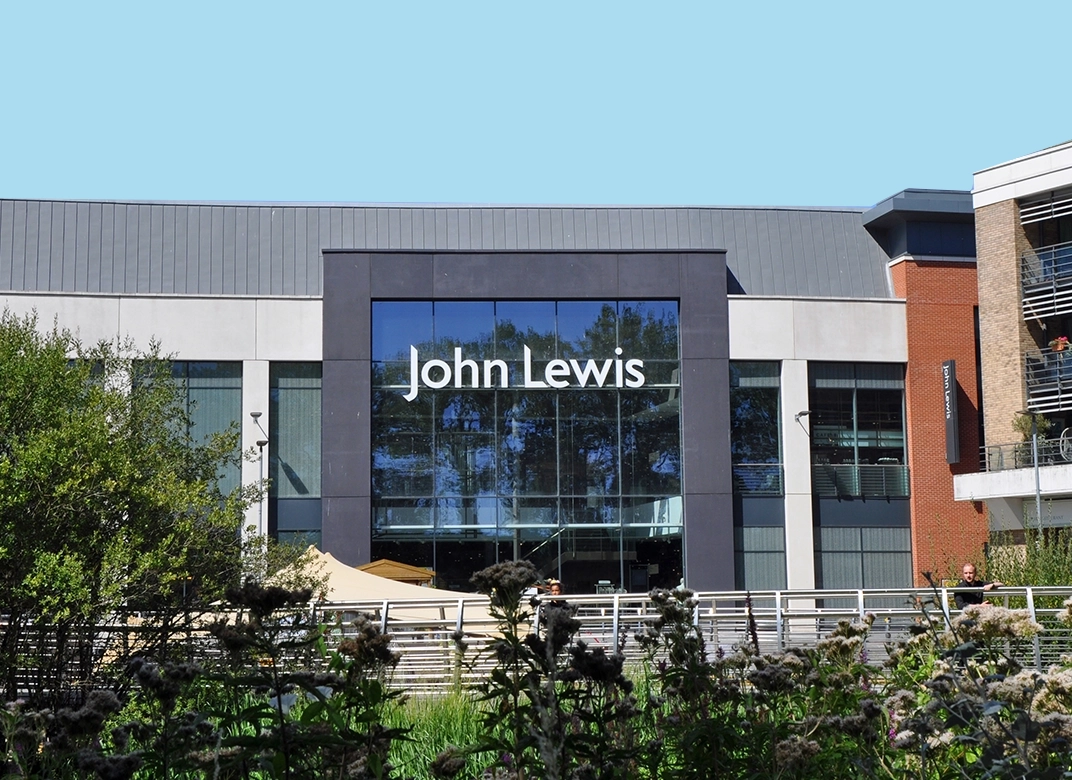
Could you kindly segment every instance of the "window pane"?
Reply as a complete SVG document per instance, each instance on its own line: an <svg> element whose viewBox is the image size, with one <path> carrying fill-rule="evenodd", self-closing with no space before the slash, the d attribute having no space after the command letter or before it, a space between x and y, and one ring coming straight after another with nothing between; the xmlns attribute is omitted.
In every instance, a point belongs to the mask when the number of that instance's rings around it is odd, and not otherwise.
<svg viewBox="0 0 1072 780"><path fill-rule="evenodd" d="M618 342L623 350L623 357L627 359L634 358L646 360L667 360L677 362L679 358L678 347L678 306L676 301L659 302L624 301L619 303L619 335Z"/></svg>
<svg viewBox="0 0 1072 780"><path fill-rule="evenodd" d="M377 361L390 360L409 360L410 345L427 348L433 343L432 316L432 304L428 301L407 301L403 302L372 302L372 314L374 325L372 335L372 359Z"/></svg>
<svg viewBox="0 0 1072 780"><path fill-rule="evenodd" d="M520 360L523 356L523 347L527 345L530 349L534 358L545 360L555 357L554 335L555 331L555 303L550 301L533 301L529 302L499 302L495 303L496 329L496 358Z"/></svg>
<svg viewBox="0 0 1072 780"><path fill-rule="evenodd" d="M467 301L465 302L435 302L434 310L435 357L453 362L455 355L455 348L461 346L463 359L481 360L492 357L492 337L494 330L494 304L489 301ZM421 356L426 359L431 356Z"/></svg>
<svg viewBox="0 0 1072 780"><path fill-rule="evenodd" d="M319 497L321 493L321 399L322 367L320 363L273 363L270 367L270 396L269 433L271 456L269 466L271 482L269 495L276 497Z"/></svg>

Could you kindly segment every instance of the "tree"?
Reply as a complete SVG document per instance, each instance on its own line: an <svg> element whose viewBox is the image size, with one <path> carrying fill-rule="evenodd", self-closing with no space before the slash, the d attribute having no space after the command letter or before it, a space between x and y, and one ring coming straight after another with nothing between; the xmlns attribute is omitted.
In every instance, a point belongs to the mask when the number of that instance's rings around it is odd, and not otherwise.
<svg viewBox="0 0 1072 780"><path fill-rule="evenodd" d="M36 314L20 318L6 310L0 317L0 617L0 684L10 698L30 688L54 697L91 676L102 651L96 627L133 608L173 616L155 624L150 641L164 644L192 610L216 600L242 577L241 525L246 507L256 498L261 486L246 486L224 496L216 481L221 467L240 458L237 429L201 442L192 435L183 387L172 379L169 365L155 344L143 353L124 343L102 343L87 348L66 329L40 329ZM19 666L35 666L31 681Z"/></svg>

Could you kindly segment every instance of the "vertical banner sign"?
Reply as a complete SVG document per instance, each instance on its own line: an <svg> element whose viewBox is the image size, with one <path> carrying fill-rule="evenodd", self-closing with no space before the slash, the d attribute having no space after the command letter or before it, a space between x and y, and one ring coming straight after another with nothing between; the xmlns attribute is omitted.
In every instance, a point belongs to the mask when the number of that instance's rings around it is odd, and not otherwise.
<svg viewBox="0 0 1072 780"><path fill-rule="evenodd" d="M946 460L948 464L958 464L960 459L959 446L959 435L957 401L957 386L955 360L943 361L942 369L946 443Z"/></svg>

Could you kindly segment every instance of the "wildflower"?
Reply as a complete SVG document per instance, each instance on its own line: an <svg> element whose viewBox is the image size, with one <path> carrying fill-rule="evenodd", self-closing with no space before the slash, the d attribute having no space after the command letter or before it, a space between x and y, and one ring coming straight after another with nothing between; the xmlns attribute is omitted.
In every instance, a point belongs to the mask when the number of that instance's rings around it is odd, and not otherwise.
<svg viewBox="0 0 1072 780"><path fill-rule="evenodd" d="M778 766L784 770L790 770L807 765L810 759L819 752L820 746L816 741L806 740L797 734L776 744L775 749L775 758Z"/></svg>

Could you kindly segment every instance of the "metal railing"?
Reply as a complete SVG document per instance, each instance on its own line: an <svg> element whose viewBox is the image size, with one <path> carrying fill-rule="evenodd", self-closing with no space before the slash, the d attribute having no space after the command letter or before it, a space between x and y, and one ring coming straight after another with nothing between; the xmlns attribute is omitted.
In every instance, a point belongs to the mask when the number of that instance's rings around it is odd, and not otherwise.
<svg viewBox="0 0 1072 780"><path fill-rule="evenodd" d="M733 489L735 493L758 495L770 495L777 496L784 495L784 472L782 463L767 464L763 463L734 463L732 467Z"/></svg>
<svg viewBox="0 0 1072 780"><path fill-rule="evenodd" d="M692 619L705 641L709 657L751 643L750 620L754 625L761 653L775 653L791 647L811 648L837 626L839 620L858 621L870 613L875 617L863 648L870 663L882 663L890 647L907 638L924 622L922 605L941 630L946 620L956 617L953 588L929 589L908 588L876 590L813 590L697 593ZM401 655L391 685L413 692L434 692L469 687L483 682L495 665L493 647L502 629L490 615L488 598L476 595L459 599L383 600L317 603L312 616L328 628L328 647L334 647L357 631L350 623L359 613L372 616L391 637L391 648ZM576 606L580 629L574 639L624 655L628 665L639 666L646 656L634 636L659 614L648 594L610 594L606 595L566 595L569 603ZM987 595L994 604L1027 609L1033 619L1046 627L1043 633L1014 650L1023 666L1044 669L1072 650L1072 628L1056 619L1065 611L1062 603L1072 595L1072 586L1062 587L1004 587ZM94 630L93 659L82 659L98 666L130 655L129 643L137 640L137 628L124 621ZM219 652L218 644L203 627L194 628L178 641L195 657ZM540 631L539 607L524 631Z"/></svg>
<svg viewBox="0 0 1072 780"><path fill-rule="evenodd" d="M994 472L1016 469L1033 468L1034 464L1031 441L1005 444L981 446L981 471ZM1065 437L1059 439L1038 439L1038 455L1040 467L1072 463L1072 439Z"/></svg>
<svg viewBox="0 0 1072 780"><path fill-rule="evenodd" d="M870 612L875 618L863 648L872 664L886 659L889 647L909 638L922 621L921 603L939 624L956 617L953 587L938 590L924 589L772 591L751 593L737 592L698 593L693 619L708 645L708 653L726 652L750 642L749 619L754 620L761 653L780 652L790 647L811 648L837 626L839 619L860 620ZM412 602L371 601L324 605L321 618L345 626L347 614L372 613L392 636L392 647L402 655L394 676L394 685L414 691L434 691L480 683L495 665L491 647L500 632L489 616L487 598ZM658 614L647 594L566 596L576 606L581 628L576 637L592 646L624 654L627 664L640 664L645 656L633 636ZM1072 627L1059 622L1056 617L1065 611L1061 603L1072 595L1072 587L1005 587L987 595L994 604L1028 609L1032 619L1045 625L1044 633L1025 643L1017 660L1026 667L1043 668L1059 661L1062 654L1072 651ZM414 615L416 609L440 611L443 617ZM467 648L462 652L453 638L461 636ZM528 630L539 630L538 612ZM343 628L336 638L346 636Z"/></svg>
<svg viewBox="0 0 1072 780"><path fill-rule="evenodd" d="M840 464L814 463L812 467L812 494L825 497L907 497L909 493L909 478L907 466L898 464Z"/></svg>
<svg viewBox="0 0 1072 780"><path fill-rule="evenodd" d="M1024 354L1024 368L1029 410L1041 413L1072 409L1072 348L1057 350L1042 348Z"/></svg>

